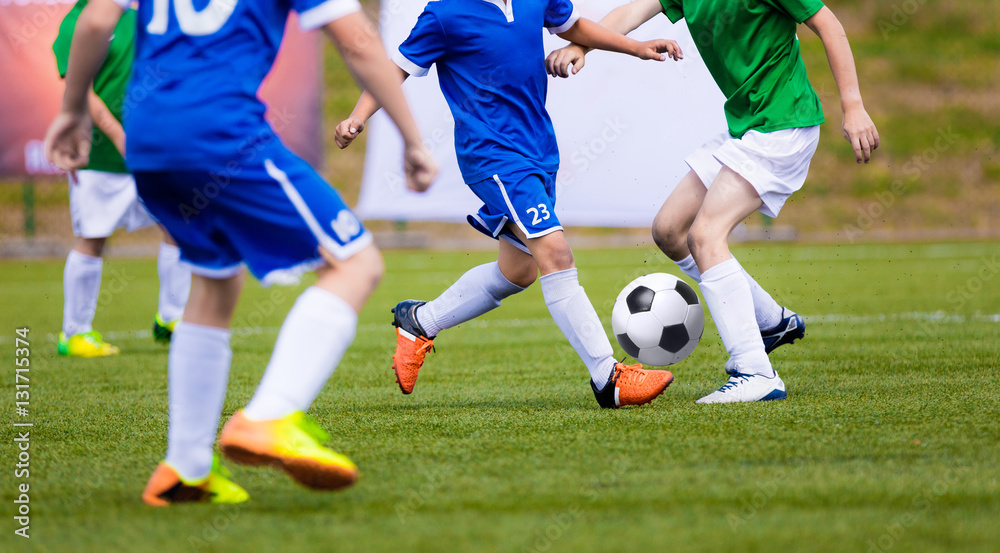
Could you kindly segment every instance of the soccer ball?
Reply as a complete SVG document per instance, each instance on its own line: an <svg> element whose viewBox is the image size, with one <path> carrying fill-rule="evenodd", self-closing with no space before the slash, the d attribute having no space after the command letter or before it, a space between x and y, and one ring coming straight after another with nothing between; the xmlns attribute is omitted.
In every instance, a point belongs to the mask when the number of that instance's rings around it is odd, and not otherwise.
<svg viewBox="0 0 1000 553"><path fill-rule="evenodd" d="M639 277L626 286L618 296L612 312L612 327L619 343L628 355L647 365L662 366L674 364L684 359L695 349L703 333L705 320L703 310L696 293L688 284L673 275L662 273L654 273Z"/></svg>

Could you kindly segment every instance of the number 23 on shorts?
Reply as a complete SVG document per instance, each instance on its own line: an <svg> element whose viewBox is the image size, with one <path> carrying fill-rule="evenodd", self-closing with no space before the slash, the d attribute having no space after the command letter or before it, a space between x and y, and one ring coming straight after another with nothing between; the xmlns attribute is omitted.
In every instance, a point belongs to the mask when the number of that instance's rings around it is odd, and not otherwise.
<svg viewBox="0 0 1000 553"><path fill-rule="evenodd" d="M546 204L538 204L537 207L533 207L526 209L527 213L532 216L531 224L536 225L543 221L548 220L551 215Z"/></svg>

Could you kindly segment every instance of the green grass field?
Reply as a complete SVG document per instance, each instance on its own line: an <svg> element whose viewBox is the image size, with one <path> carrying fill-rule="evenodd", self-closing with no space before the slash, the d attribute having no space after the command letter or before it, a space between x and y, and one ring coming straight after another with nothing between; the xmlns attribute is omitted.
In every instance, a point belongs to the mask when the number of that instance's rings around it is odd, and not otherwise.
<svg viewBox="0 0 1000 553"><path fill-rule="evenodd" d="M434 296L471 265L490 260L490 252L387 252L387 277L361 316L358 338L312 411L363 470L358 485L343 493L323 494L300 489L282 474L260 469L232 468L253 499L241 507L192 506L155 511L138 498L146 479L166 448L166 350L147 337L157 299L154 261L110 259L96 325L124 349L117 359L67 360L53 356L61 315L61 261L7 261L0 263L0 328L5 394L0 500L4 551L479 551L542 552L615 551L995 551L1000 549L1000 430L997 379L1000 344L1000 244L970 243L848 246L740 246L735 252L777 299L806 316L807 339L771 354L789 389L789 400L767 404L698 406L693 401L723 383L724 350L711 323L696 353L674 368L676 382L650 406L608 412L598 409L587 383L587 372L551 322L537 285L482 319L442 334L412 397L399 394L389 367L394 341L388 309L402 298ZM280 323L300 288L264 288L248 285L235 321L234 361L225 416L245 404L261 374ZM606 323L618 290L641 273L677 270L652 250L577 251L582 282ZM32 420L30 449L30 541L16 536L13 421ZM14 416L14 330L31 327L30 417Z"/></svg>

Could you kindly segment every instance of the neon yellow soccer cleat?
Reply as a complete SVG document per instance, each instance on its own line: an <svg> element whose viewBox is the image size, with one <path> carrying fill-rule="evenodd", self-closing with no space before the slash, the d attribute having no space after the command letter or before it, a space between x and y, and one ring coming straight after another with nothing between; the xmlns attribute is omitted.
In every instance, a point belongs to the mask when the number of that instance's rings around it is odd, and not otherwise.
<svg viewBox="0 0 1000 553"><path fill-rule="evenodd" d="M158 313L155 317L152 331L152 335L155 341L163 343L169 343L171 340L173 332L179 320L179 319L167 322Z"/></svg>
<svg viewBox="0 0 1000 553"><path fill-rule="evenodd" d="M219 439L219 446L225 456L235 462L247 465L266 465L281 469L303 486L317 490L337 490L351 485L358 479L358 470L355 464L346 457L323 446L330 438L329 434L303 412L298 411L280 419L260 421L249 420L240 410L232 416L223 429Z"/></svg>
<svg viewBox="0 0 1000 553"><path fill-rule="evenodd" d="M142 495L143 501L150 506L161 507L179 503L199 503L232 504L246 502L249 498L248 492L232 481L230 471L222 466L215 455L209 475L201 480L184 480L167 462L161 462L152 474Z"/></svg>
<svg viewBox="0 0 1000 553"><path fill-rule="evenodd" d="M87 358L101 357L115 355L121 352L119 348L104 341L100 333L94 331L90 331L85 333L78 333L67 338L64 332L60 332L57 349L60 356Z"/></svg>

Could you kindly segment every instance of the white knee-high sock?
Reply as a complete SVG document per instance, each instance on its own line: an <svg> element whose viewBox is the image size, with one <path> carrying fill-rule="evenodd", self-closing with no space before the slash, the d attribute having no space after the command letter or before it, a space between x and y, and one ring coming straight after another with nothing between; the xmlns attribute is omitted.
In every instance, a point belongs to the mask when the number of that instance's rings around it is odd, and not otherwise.
<svg viewBox="0 0 1000 553"><path fill-rule="evenodd" d="M163 320L168 322L180 319L190 292L191 276L190 269L180 262L180 252L178 247L161 241L158 257L158 273L160 286L158 306L158 313Z"/></svg>
<svg viewBox="0 0 1000 553"><path fill-rule="evenodd" d="M213 450L226 391L232 355L230 347L230 333L228 329L191 324L181 321L173 331L168 360L169 388L169 427L166 460L183 478L198 480L208 475L212 466Z"/></svg>
<svg viewBox="0 0 1000 553"><path fill-rule="evenodd" d="M766 330L774 327L781 321L782 307L778 305L768 292L761 287L741 266L745 278L749 286L753 300L756 321L760 330ZM698 283L702 281L702 276L692 255L689 255L683 259L675 262L684 273Z"/></svg>
<svg viewBox="0 0 1000 553"><path fill-rule="evenodd" d="M600 388L605 385L616 363L613 357L613 350L602 324L585 291L578 281L578 269L574 268L544 275L540 279L544 301L557 325L588 368L594 384Z"/></svg>
<svg viewBox="0 0 1000 553"><path fill-rule="evenodd" d="M744 276L750 288L753 299L756 322L760 330L767 330L772 328L779 324L782 318L782 307L778 305L769 293L760 286L746 270L741 268Z"/></svg>
<svg viewBox="0 0 1000 553"><path fill-rule="evenodd" d="M64 272L64 316L62 328L67 337L77 334L91 331L100 291L103 262L102 258L89 256L72 249L67 257Z"/></svg>
<svg viewBox="0 0 1000 553"><path fill-rule="evenodd" d="M314 286L306 289L299 297L283 323L272 356L257 390L244 411L247 417L254 420L269 420L281 418L294 412L307 410L328 380L355 337L358 315L349 304L332 292Z"/></svg>
<svg viewBox="0 0 1000 553"><path fill-rule="evenodd" d="M753 300L749 285L739 264L734 257L711 268L703 273L700 287L710 312L730 357L726 364L727 370L734 370L738 372L771 376L773 371L767 355L755 320Z"/></svg>
<svg viewBox="0 0 1000 553"><path fill-rule="evenodd" d="M497 262L491 262L471 269L465 273L451 286L438 297L419 308L416 314L418 321L430 338L434 337L442 330L453 327L484 314L498 307L504 299L525 289L512 283L501 272Z"/></svg>

